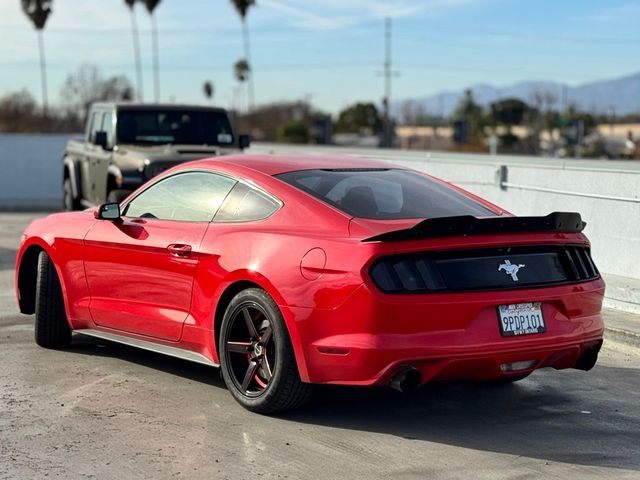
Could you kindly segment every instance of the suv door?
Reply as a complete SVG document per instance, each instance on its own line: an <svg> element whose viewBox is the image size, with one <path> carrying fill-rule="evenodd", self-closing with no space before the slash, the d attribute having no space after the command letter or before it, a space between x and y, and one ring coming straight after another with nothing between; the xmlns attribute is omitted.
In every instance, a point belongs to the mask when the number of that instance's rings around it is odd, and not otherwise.
<svg viewBox="0 0 640 480"><path fill-rule="evenodd" d="M114 139L113 124L114 117L112 112L108 111L103 114L99 131L105 132L107 137L107 148L105 149L98 145L94 145L92 162L93 181L94 187L93 191L94 203L99 204L106 202L107 197L108 169L112 159L113 137Z"/></svg>
<svg viewBox="0 0 640 480"><path fill-rule="evenodd" d="M89 308L94 322L101 326L175 342L180 339L183 325L190 311L194 276L201 254L200 245L209 223L236 182L233 178L207 172L185 172L164 178L148 187L136 196L124 208L121 222L98 220L85 237L85 269L91 297Z"/></svg>
<svg viewBox="0 0 640 480"><path fill-rule="evenodd" d="M102 121L102 111L92 110L89 122L85 141L84 154L80 159L81 192L84 199L91 203L95 203L95 197L94 193L95 187L94 173L93 169L94 141L96 132L100 130Z"/></svg>

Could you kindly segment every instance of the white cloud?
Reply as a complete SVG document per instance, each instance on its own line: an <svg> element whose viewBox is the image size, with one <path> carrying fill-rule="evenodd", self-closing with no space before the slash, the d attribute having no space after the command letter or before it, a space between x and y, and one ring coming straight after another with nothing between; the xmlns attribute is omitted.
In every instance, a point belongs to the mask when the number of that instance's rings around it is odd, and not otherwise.
<svg viewBox="0 0 640 480"><path fill-rule="evenodd" d="M320 30L327 30L345 28L351 26L355 23L353 17L345 16L325 16L312 13L307 9L296 7L279 0L262 0L260 3L261 5L293 18L293 23L298 26Z"/></svg>
<svg viewBox="0 0 640 480"><path fill-rule="evenodd" d="M486 3L493 0L425 0L419 1L397 0L324 0L320 2L299 1L294 4L291 0L260 0L260 5L278 12L288 17L292 25L303 28L318 30L337 30L351 27L372 19L377 19L385 17L399 18L420 15L424 17L436 17L449 11L457 9L473 4Z"/></svg>

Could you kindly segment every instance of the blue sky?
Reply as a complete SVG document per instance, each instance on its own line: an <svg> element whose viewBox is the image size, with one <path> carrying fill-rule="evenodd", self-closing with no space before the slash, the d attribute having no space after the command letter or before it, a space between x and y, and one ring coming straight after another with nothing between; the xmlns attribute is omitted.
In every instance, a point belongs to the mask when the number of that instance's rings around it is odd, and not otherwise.
<svg viewBox="0 0 640 480"><path fill-rule="evenodd" d="M356 0L259 0L249 13L257 103L308 98L318 107L333 113L353 101L368 100L379 102L383 91L382 76L384 16L392 16L394 68L400 73L393 83L393 99L398 100L463 88L478 83L506 85L523 80L554 80L574 85L640 71L640 1L634 0ZM214 102L227 108L242 101L232 73L233 62L242 57L241 24L229 0L163 0L156 11L160 31L162 100L195 103L203 102L202 81L212 80L215 86ZM134 80L129 12L123 0L53 0L53 12L45 29L50 95L54 103L66 75L85 61L98 65L105 75L125 74ZM19 0L0 0L0 31L5 39L0 45L0 95L26 87L39 99L40 85L36 33L21 11ZM146 98L151 100L152 82L149 19L141 5L136 6L136 14L141 33Z"/></svg>

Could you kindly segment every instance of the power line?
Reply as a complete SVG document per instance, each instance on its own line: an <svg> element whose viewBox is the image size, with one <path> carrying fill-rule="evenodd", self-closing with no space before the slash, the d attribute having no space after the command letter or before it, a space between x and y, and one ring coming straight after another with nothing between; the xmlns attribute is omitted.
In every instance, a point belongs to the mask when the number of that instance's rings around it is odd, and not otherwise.
<svg viewBox="0 0 640 480"><path fill-rule="evenodd" d="M477 66L429 63L415 63L395 62L394 65L404 69L412 69L449 72L490 73L522 74L529 75L541 75L540 70L536 69L531 70L516 68L491 67L491 65ZM316 69L331 69L342 68L346 69L357 68L370 68L379 66L379 60L356 62L327 62L305 63L259 64L255 67L265 71ZM163 70L185 71L189 70L200 71L222 71L231 69L231 64L206 65L208 64L188 65L167 64L163 66ZM580 72L572 69L566 72L554 70L554 77L561 76L565 77L589 79L593 79L593 72ZM21 68L30 69L35 68L33 63L17 62L0 62L0 67L7 68ZM130 64L100 64L100 68L105 70L128 69ZM49 69L68 70L70 65L58 63L47 64ZM153 67L143 65L144 70L148 70ZM398 77L400 72L394 71L393 76ZM377 74L384 74L378 70Z"/></svg>
<svg viewBox="0 0 640 480"><path fill-rule="evenodd" d="M613 37L609 36L605 37L563 35L535 32L522 32L472 28L458 28L454 26L440 27L435 23L429 27L429 31L438 30L447 33L462 32L466 34L472 34L489 35L513 39L526 38L538 42L542 39L581 44L592 43L600 44L605 43L630 45L635 42L640 42L640 37L631 37L627 36ZM47 34L64 35L84 34L88 33L94 35L122 35L128 33L128 29L118 28L104 28L100 29L76 27L62 29L58 28L50 28L46 30ZM226 28L192 27L194 28L173 28L163 29L163 35L183 35L187 36L207 34L231 33L234 29ZM276 32L288 35L297 35L307 37L311 35L326 35L325 31L312 31L278 26L273 28L265 27L253 30L255 34ZM340 32L330 32L331 38L341 38L355 36L362 36L371 33L360 31L344 31ZM23 31L29 31L26 27L14 25L1 25L0 30ZM411 32L400 31L395 34L397 38L418 37L427 38ZM142 29L138 32L143 35L152 35L152 29Z"/></svg>

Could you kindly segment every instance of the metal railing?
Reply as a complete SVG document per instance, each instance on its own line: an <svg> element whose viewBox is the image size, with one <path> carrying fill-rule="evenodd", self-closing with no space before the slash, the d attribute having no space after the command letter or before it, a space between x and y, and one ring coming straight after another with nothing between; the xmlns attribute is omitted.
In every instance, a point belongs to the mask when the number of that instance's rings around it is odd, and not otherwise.
<svg viewBox="0 0 640 480"><path fill-rule="evenodd" d="M522 190L536 191L541 192L550 193L573 196L591 198L624 202L635 203L640 203L640 198L618 196L598 194L550 188L533 186L507 182L501 182L500 186L504 189L509 188L514 188Z"/></svg>

